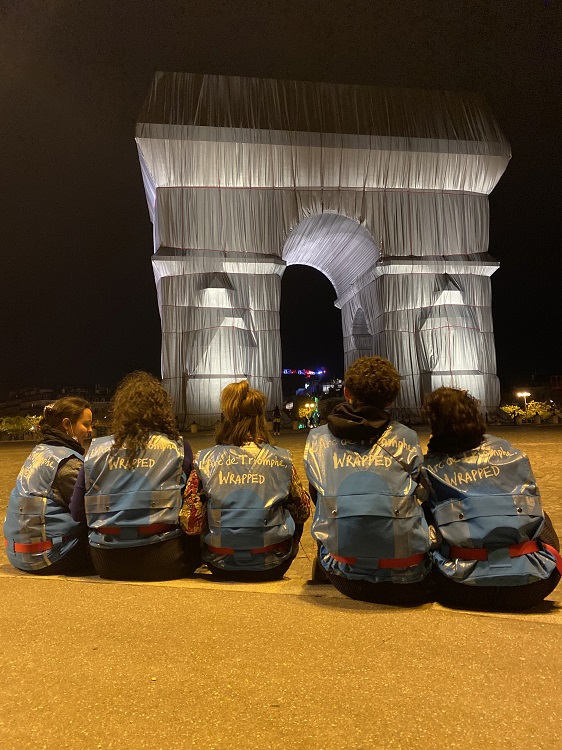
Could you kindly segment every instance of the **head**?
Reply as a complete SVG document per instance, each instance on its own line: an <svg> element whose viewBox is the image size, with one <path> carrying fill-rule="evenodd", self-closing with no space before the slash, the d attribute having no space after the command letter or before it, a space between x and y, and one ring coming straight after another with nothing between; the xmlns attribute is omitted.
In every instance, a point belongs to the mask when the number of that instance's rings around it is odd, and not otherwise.
<svg viewBox="0 0 562 750"><path fill-rule="evenodd" d="M485 433L485 424L480 414L477 400L465 390L443 387L437 389L426 398L423 411L430 424L432 436L444 439L450 438L455 444L461 443L466 444L466 449L479 445Z"/></svg>
<svg viewBox="0 0 562 750"><path fill-rule="evenodd" d="M396 398L400 389L400 376L394 366L386 359L376 356L359 358L349 367L345 374L344 396L354 406L374 406L382 409L390 405Z"/></svg>
<svg viewBox="0 0 562 750"><path fill-rule="evenodd" d="M147 372L137 371L126 376L118 386L112 399L111 414L114 443L113 450L115 451L125 446L130 459L146 447L150 432L160 432L175 440L180 437L170 398L158 380Z"/></svg>
<svg viewBox="0 0 562 750"><path fill-rule="evenodd" d="M263 393L250 387L247 380L227 385L223 390L221 396L221 409L224 416L217 432L216 439L216 444L231 444L239 446L246 442L252 441L258 443L270 442L271 438L267 429L265 414L266 398Z"/></svg>
<svg viewBox="0 0 562 750"><path fill-rule="evenodd" d="M70 437L74 439L82 446L87 438L91 436L92 420L92 413L90 405L86 400L78 397L64 397L46 406L38 425L39 432L43 434L50 429L66 433Z"/></svg>

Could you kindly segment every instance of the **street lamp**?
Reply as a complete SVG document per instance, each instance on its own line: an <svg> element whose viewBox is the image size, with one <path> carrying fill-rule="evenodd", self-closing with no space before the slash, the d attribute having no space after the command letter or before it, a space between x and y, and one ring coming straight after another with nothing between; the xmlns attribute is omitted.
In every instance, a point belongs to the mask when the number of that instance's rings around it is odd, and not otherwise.
<svg viewBox="0 0 562 750"><path fill-rule="evenodd" d="M525 414L527 411L527 398L531 395L528 391L517 392L516 396L524 399L524 406Z"/></svg>

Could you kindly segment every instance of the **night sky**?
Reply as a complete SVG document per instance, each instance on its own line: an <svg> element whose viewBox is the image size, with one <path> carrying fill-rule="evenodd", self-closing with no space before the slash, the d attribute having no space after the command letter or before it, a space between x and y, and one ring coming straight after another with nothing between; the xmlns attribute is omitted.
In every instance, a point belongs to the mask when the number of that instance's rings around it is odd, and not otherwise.
<svg viewBox="0 0 562 750"><path fill-rule="evenodd" d="M134 139L135 123L155 70L180 71L376 85L477 91L483 93L512 147L513 159L490 199L491 221L490 252L502 265L493 277L493 309L499 374L504 384L528 385L532 375L562 374L560 297L562 188L562 5L558 0L516 0L509 2L469 0L306 0L292 1L190 0L2 0L0 7L0 137L2 169L0 299L0 394L26 386L113 384L126 372L140 368L160 374L160 326L151 264L152 234ZM284 278L282 309L283 363L286 367L315 367L323 363L336 372L342 360L339 312L331 307L335 295L329 282L311 269L291 267Z"/></svg>

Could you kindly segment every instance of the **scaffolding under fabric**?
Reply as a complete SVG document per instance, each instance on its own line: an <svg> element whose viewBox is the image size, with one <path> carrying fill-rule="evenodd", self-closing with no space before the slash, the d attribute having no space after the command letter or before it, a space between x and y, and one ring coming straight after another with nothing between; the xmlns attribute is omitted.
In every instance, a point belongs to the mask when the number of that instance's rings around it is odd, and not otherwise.
<svg viewBox="0 0 562 750"><path fill-rule="evenodd" d="M287 264L306 264L323 272L334 286L342 313L345 367L363 354L379 354L394 362L402 375L402 390L394 408L404 418L418 414L424 395L442 384L466 388L481 401L483 410L493 410L499 402L491 312L490 276L499 265L488 255L488 198L511 158L509 146L482 99L476 95L181 73L157 73L138 122L136 136L147 201L154 228L153 264L162 324L162 376L182 423L212 424L220 415L219 395L225 384L245 378L267 395L269 408L281 403L281 357L279 323L281 277Z"/></svg>

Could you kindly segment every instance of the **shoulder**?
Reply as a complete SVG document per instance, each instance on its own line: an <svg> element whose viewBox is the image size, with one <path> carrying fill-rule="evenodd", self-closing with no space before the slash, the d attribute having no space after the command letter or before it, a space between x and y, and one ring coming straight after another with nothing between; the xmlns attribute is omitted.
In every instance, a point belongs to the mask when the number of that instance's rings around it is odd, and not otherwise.
<svg viewBox="0 0 562 750"><path fill-rule="evenodd" d="M104 446L110 447L114 441L114 435L105 436L92 439L90 446L89 452L95 448L100 448Z"/></svg>
<svg viewBox="0 0 562 750"><path fill-rule="evenodd" d="M312 445L326 439L330 441L339 440L333 436L329 429L327 424L310 430L306 443Z"/></svg>
<svg viewBox="0 0 562 750"><path fill-rule="evenodd" d="M291 452L287 449L267 443L262 446L266 448L274 454L278 456L286 459L292 462L292 457Z"/></svg>
<svg viewBox="0 0 562 750"><path fill-rule="evenodd" d="M77 476L80 471L83 467L83 460L74 455L70 455L65 459L61 460L57 473L57 477Z"/></svg>
<svg viewBox="0 0 562 750"><path fill-rule="evenodd" d="M196 453L193 463L198 467L202 467L217 460L227 452L230 446L212 446L214 447L205 448Z"/></svg>
<svg viewBox="0 0 562 750"><path fill-rule="evenodd" d="M82 455L77 451L72 450L70 447L38 444L32 452L31 456L38 456L42 455L45 458L53 459L59 464L72 458L82 464L84 459Z"/></svg>
<svg viewBox="0 0 562 750"><path fill-rule="evenodd" d="M520 459L528 459L527 455L521 450L505 439L486 434L481 443L474 451L482 454L486 454L488 460L497 461Z"/></svg>
<svg viewBox="0 0 562 750"><path fill-rule="evenodd" d="M183 453L184 447L183 438L180 436L176 441L163 433L151 432L147 444L147 448L158 450L174 450Z"/></svg>
<svg viewBox="0 0 562 750"><path fill-rule="evenodd" d="M87 452L85 457L85 461L91 460L97 456L106 452L109 451L114 442L113 435L93 439Z"/></svg>
<svg viewBox="0 0 562 750"><path fill-rule="evenodd" d="M399 422L391 421L389 424L389 432L397 436L398 436L412 447L419 446L420 444L420 440L418 434L410 428Z"/></svg>

